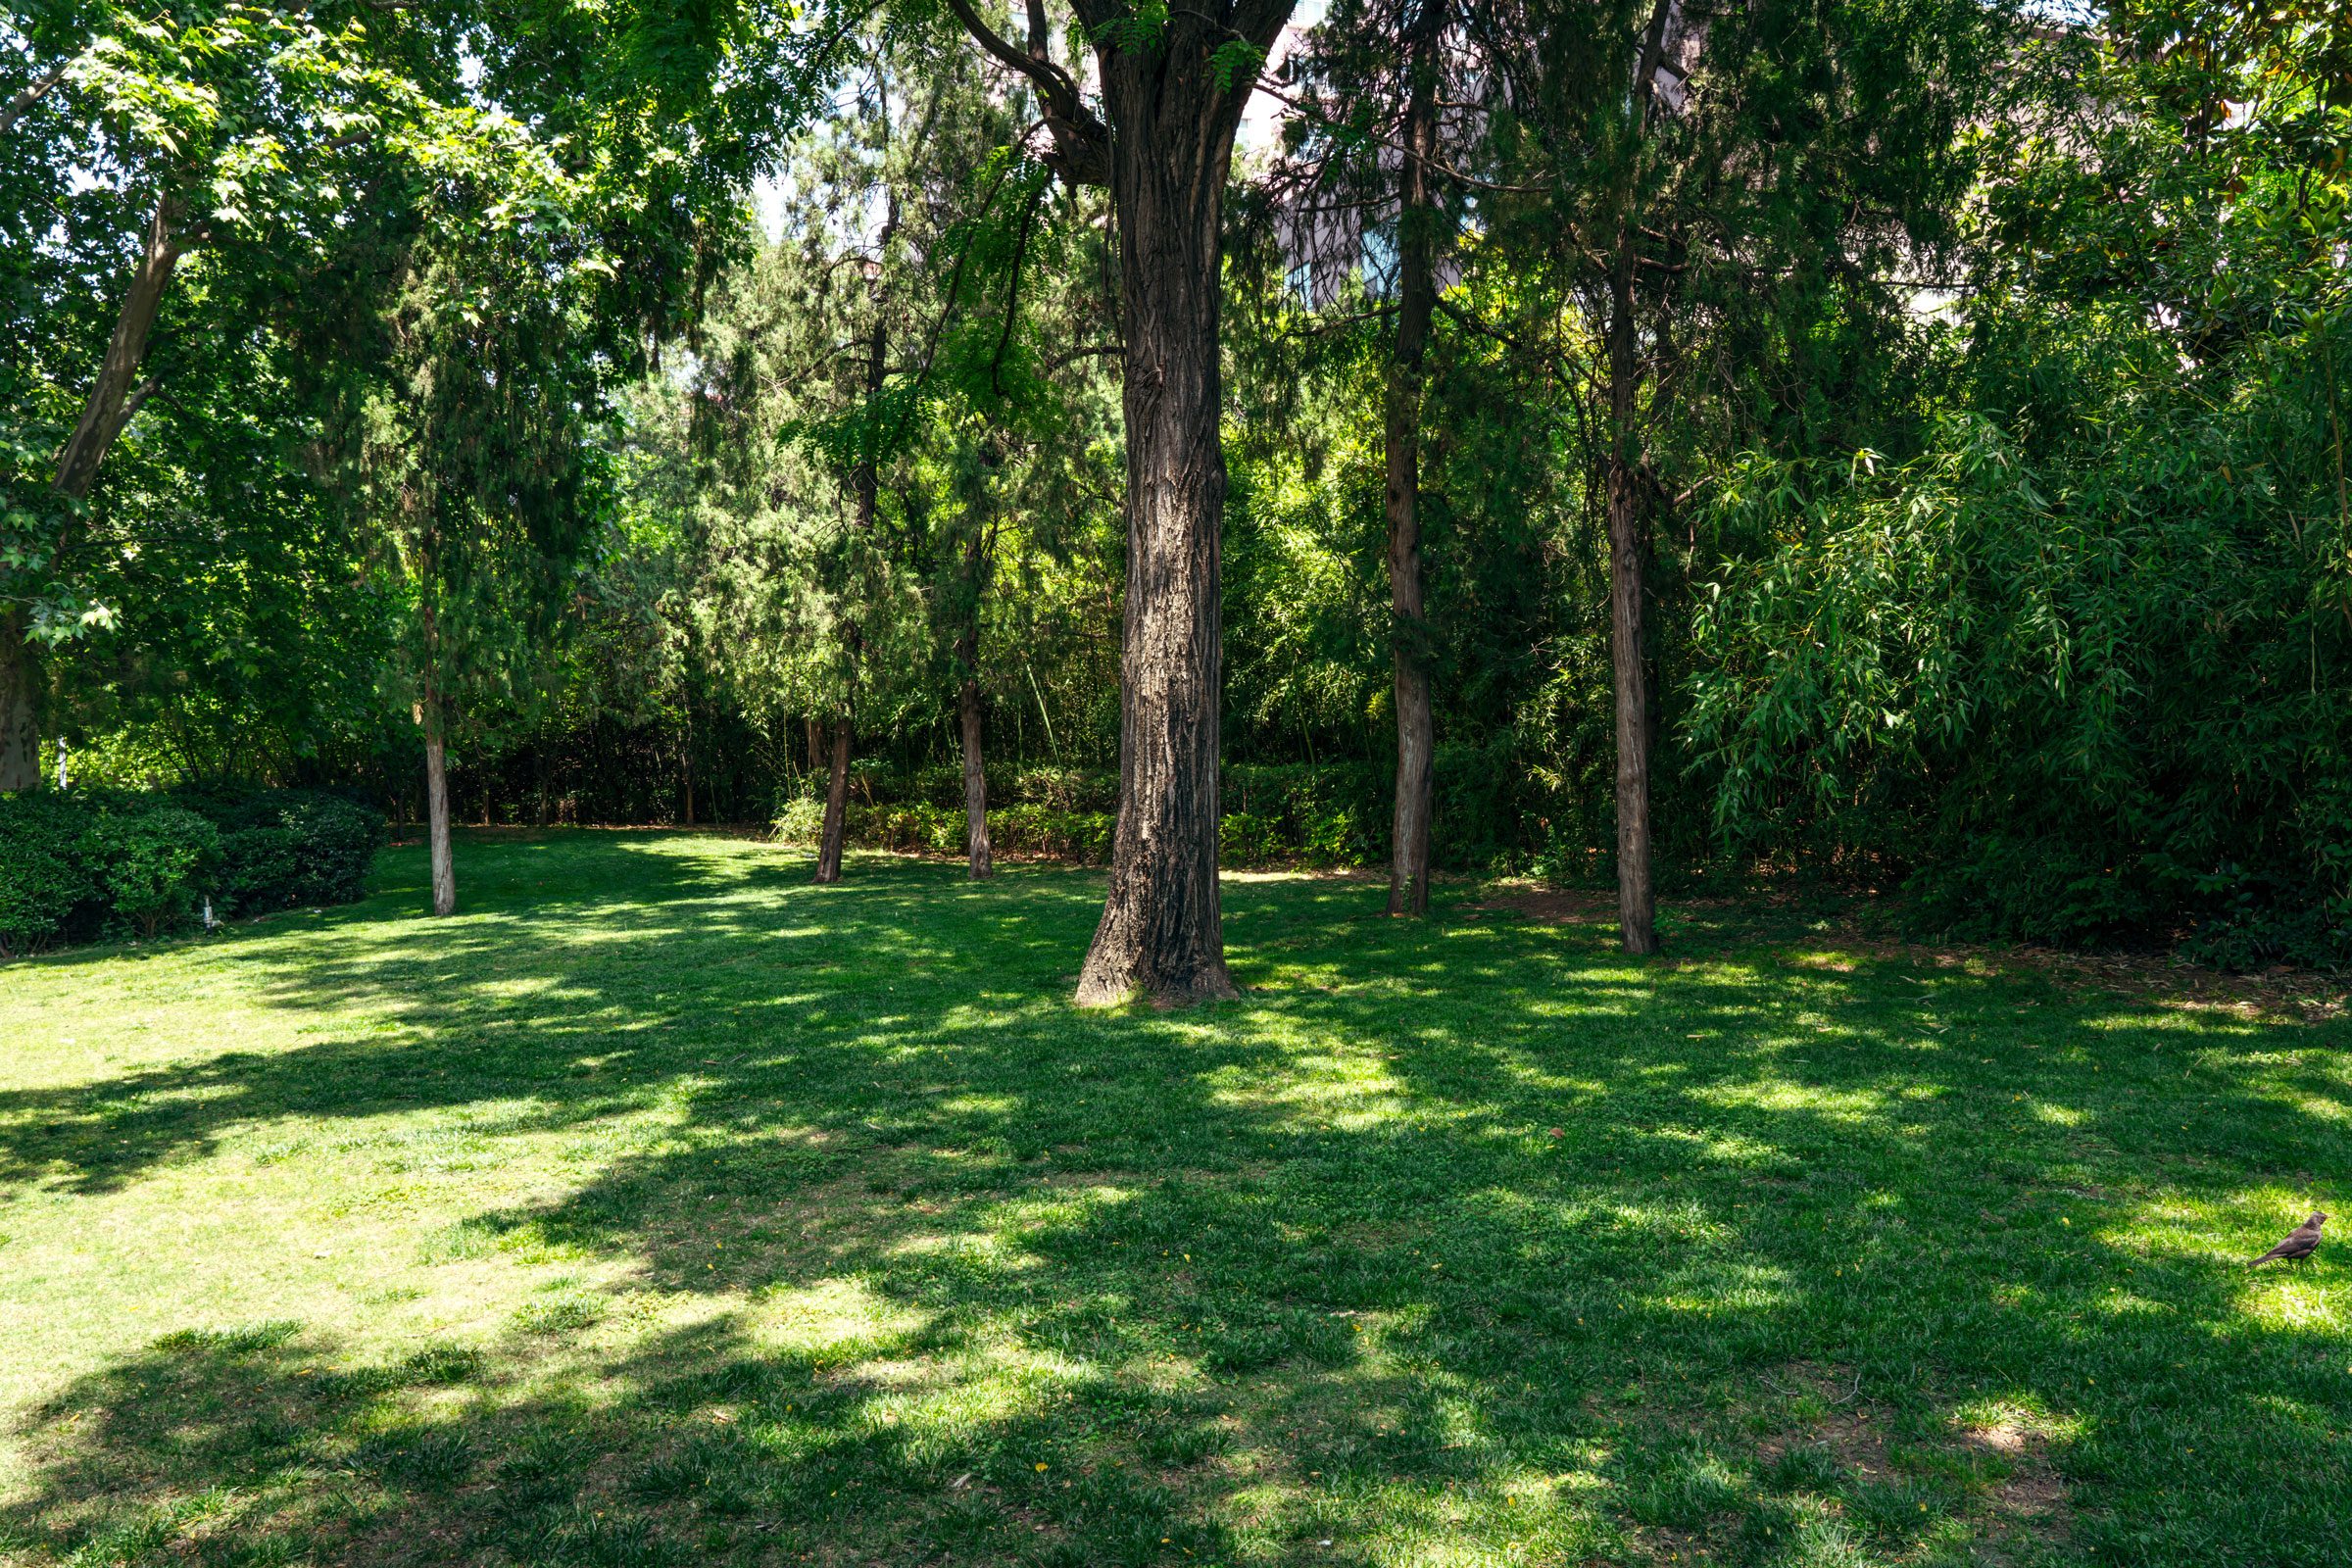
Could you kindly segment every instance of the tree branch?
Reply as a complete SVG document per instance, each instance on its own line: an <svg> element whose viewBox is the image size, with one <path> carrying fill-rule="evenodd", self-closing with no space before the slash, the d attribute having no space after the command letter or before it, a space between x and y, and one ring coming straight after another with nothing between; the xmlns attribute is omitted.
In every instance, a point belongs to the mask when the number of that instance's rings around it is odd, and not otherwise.
<svg viewBox="0 0 2352 1568"><path fill-rule="evenodd" d="M20 119L49 93L63 77L72 62L70 58L61 62L26 85L12 97L4 108L0 108L0 135L12 130Z"/></svg>
<svg viewBox="0 0 2352 1568"><path fill-rule="evenodd" d="M1031 48L1024 54L991 28L967 0L948 0L949 8L983 51L1027 78L1038 91L1045 113L1045 122L1055 147L1055 170L1070 186L1109 184L1109 130L1085 104L1075 78L1046 55L1042 0L1030 4Z"/></svg>

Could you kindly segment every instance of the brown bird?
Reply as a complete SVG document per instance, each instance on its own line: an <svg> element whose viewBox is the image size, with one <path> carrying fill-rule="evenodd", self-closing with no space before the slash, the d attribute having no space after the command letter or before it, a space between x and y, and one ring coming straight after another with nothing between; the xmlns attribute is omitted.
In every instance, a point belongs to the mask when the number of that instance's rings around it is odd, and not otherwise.
<svg viewBox="0 0 2352 1568"><path fill-rule="evenodd" d="M2314 1212L2306 1221L2276 1246L2260 1256L2250 1260L2247 1266L2254 1266L2276 1259L2299 1260L2310 1256L2320 1243L2323 1223L2329 1216L2325 1212Z"/></svg>

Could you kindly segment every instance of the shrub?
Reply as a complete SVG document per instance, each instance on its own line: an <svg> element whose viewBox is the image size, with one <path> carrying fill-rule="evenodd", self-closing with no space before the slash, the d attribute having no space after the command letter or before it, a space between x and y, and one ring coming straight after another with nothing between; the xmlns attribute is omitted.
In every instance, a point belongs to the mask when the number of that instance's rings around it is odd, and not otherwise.
<svg viewBox="0 0 2352 1568"><path fill-rule="evenodd" d="M286 906L291 901L287 895L299 875L300 836L283 826L255 826L222 834L222 866L218 893L223 912L247 912Z"/></svg>
<svg viewBox="0 0 2352 1568"><path fill-rule="evenodd" d="M1107 812L1080 811L1034 805L1016 805L990 813L992 841L1001 853L1049 857L1093 864L1107 859L1115 818Z"/></svg>
<svg viewBox="0 0 2352 1568"><path fill-rule="evenodd" d="M74 930L77 916L92 901L90 879L82 858L81 840L89 825L87 808L74 798L40 791L0 797L0 956L19 956L45 947Z"/></svg>
<svg viewBox="0 0 2352 1568"><path fill-rule="evenodd" d="M772 838L780 845L808 849L817 847L820 841L824 814L824 803L814 796L799 795L784 801L772 821Z"/></svg>
<svg viewBox="0 0 2352 1568"><path fill-rule="evenodd" d="M339 795L294 790L163 794L131 791L78 789L0 797L0 955L15 956L62 942L92 939L112 927L150 936L190 919L202 898L211 897L221 913L350 901L363 895L368 872L385 832L380 815Z"/></svg>
<svg viewBox="0 0 2352 1568"><path fill-rule="evenodd" d="M155 806L122 810L102 810L83 837L83 855L95 873L95 882L113 915L151 937L168 924L178 924L192 912L203 880L220 866L221 834L206 817L174 806Z"/></svg>
<svg viewBox="0 0 2352 1568"><path fill-rule="evenodd" d="M1246 865L1267 862L1277 858L1276 823L1266 818L1245 811L1235 811L1222 816L1219 826L1220 856L1225 864Z"/></svg>
<svg viewBox="0 0 2352 1568"><path fill-rule="evenodd" d="M350 902L365 896L367 877L386 835L381 815L342 796L310 790L264 789L180 793L173 801L209 818L222 832L222 866L217 891L223 906L241 912Z"/></svg>
<svg viewBox="0 0 2352 1568"><path fill-rule="evenodd" d="M386 841L386 826L380 814L338 796L313 792L298 798L285 798L278 816L283 829L293 836L297 870L289 890L291 904L319 905L354 902L365 896L367 880L376 853ZM298 792L273 792L282 797L295 797Z"/></svg>

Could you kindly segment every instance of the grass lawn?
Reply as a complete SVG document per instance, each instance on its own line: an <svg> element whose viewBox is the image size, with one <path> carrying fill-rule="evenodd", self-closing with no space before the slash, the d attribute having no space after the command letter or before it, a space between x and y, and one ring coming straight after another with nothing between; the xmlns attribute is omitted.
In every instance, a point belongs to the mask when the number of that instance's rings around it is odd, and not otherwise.
<svg viewBox="0 0 2352 1568"><path fill-rule="evenodd" d="M1186 1013L1081 1014L1065 1002L1098 907L1098 875L1019 868L976 889L956 866L862 858L840 888L810 887L805 855L721 838L601 832L462 843L460 918L422 921L421 853L393 851L369 904L182 943L77 953L0 967L0 1554L26 1563L1585 1564L1590 1562L2344 1564L2352 1555L2352 1235L2299 1269L2238 1267L2317 1206L2352 1208L2352 1062L2346 1026L2128 994L1753 917L1670 918L1668 961L1623 958L1599 920L1543 920L1454 887L1425 929L1380 919L1381 888L1312 877L1229 880L1227 935L1243 1002Z"/></svg>

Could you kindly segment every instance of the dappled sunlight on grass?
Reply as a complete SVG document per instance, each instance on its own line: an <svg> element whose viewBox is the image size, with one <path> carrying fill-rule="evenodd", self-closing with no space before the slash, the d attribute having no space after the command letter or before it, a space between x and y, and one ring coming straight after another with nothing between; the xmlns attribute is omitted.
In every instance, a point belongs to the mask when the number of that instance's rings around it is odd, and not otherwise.
<svg viewBox="0 0 2352 1568"><path fill-rule="evenodd" d="M2275 1476L2352 1497L2352 1383L2339 1262L2239 1269L2312 1206L2338 1206L2352 1095L2340 1027L2199 1012L1968 963L1855 952L1709 914L1663 963L1613 955L1603 925L1544 925L1446 896L1427 926L1382 919L1376 883L1257 876L1227 888L1240 1001L1184 1013L1080 1013L1064 1000L1098 907L1099 876L1021 866L979 888L947 866L863 858L838 889L808 886L806 858L749 842L649 834L545 835L466 845L466 912L446 923L410 918L421 864L399 851L369 906L192 942L0 970L0 1327L17 1350L1 1370L0 1550L31 1561L1008 1562L1109 1564L2086 1561L2334 1563L2352 1506L2279 1507Z"/></svg>

